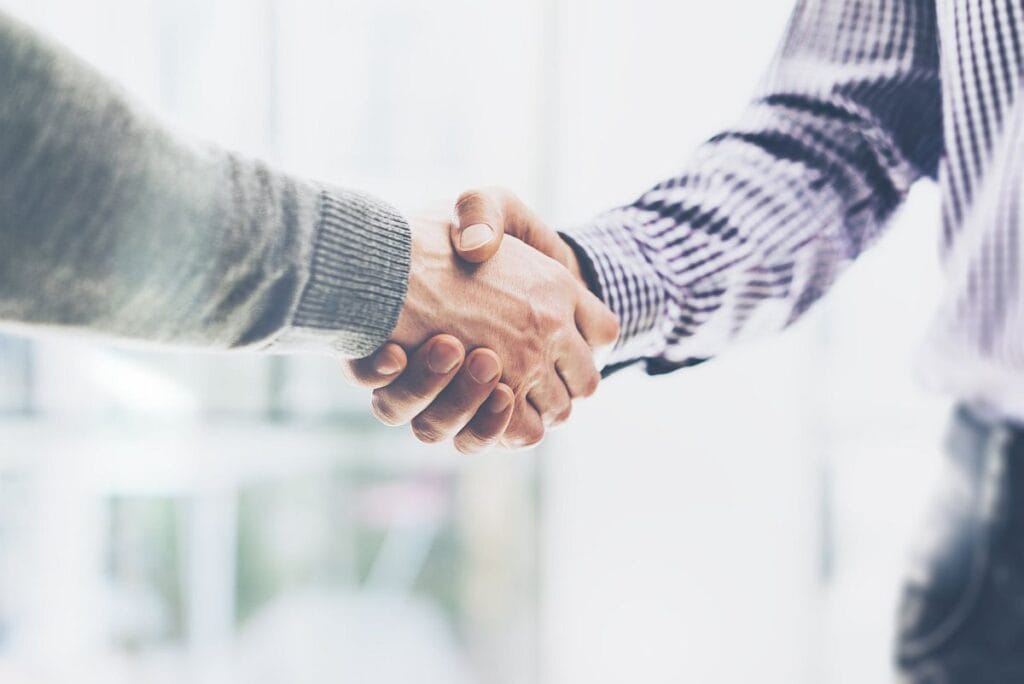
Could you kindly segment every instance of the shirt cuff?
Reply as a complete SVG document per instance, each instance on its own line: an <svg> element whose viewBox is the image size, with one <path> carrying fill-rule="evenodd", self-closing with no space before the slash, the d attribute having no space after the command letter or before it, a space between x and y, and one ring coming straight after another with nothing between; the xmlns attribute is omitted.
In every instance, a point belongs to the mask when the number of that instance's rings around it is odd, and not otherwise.
<svg viewBox="0 0 1024 684"><path fill-rule="evenodd" d="M331 350L344 356L358 358L370 354L388 339L396 324L403 306L407 290L411 255L411 231L408 223L396 209L371 197L350 191L326 190L321 193L319 222L313 246L308 280L299 300L292 322L292 337L318 338L318 343L326 342Z"/></svg>
<svg viewBox="0 0 1024 684"><path fill-rule="evenodd" d="M563 236L577 254L583 274L592 290L617 315L620 325L620 336L607 360L607 369L615 369L655 355L663 347L661 325L666 317L666 296L658 274L626 227L624 212L620 210L601 217L589 224L564 231Z"/></svg>

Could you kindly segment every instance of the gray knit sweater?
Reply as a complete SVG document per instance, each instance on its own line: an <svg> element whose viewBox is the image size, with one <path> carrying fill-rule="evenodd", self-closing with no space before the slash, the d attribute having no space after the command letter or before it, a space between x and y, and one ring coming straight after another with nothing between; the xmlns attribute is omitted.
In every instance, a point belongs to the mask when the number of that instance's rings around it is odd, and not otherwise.
<svg viewBox="0 0 1024 684"><path fill-rule="evenodd" d="M403 304L408 278L411 239L408 224L394 209L372 198L280 174L259 162L173 136L81 61L0 12L0 326L13 330L72 329L119 338L202 349L304 350L362 357L388 338Z"/></svg>

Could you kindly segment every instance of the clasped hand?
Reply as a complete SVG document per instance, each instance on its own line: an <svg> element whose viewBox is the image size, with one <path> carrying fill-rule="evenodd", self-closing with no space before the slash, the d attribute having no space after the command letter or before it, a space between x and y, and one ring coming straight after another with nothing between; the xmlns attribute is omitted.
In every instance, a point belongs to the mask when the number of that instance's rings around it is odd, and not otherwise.
<svg viewBox="0 0 1024 684"><path fill-rule="evenodd" d="M344 364L345 374L352 383L373 389L372 411L384 424L395 425L411 422L413 433L424 443L453 439L456 448L465 453L481 452L499 441L508 448L538 444L547 428L568 420L573 399L592 395L601 377L594 363L594 349L612 344L618 336L618 320L585 285L573 250L514 196L498 188L464 193L451 211L420 214L412 219L412 255L407 299L390 341L369 357Z"/></svg>

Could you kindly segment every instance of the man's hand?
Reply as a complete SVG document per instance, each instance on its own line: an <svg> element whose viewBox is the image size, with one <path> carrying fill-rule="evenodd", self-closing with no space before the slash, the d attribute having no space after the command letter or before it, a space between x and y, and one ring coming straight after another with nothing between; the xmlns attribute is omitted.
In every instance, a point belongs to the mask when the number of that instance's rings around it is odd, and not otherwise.
<svg viewBox="0 0 1024 684"><path fill-rule="evenodd" d="M467 453L488 447L504 432L506 445L528 446L542 439L545 427L561 423L570 415L572 398L591 395L600 377L593 363L591 345L611 344L618 330L614 316L565 268L571 249L549 258L515 238L508 239L500 252L478 239L481 233L497 244L505 231L517 234L536 220L511 195L487 196L464 195L457 206L455 223L447 216L423 216L413 221L413 262L408 299L390 343L369 358L348 364L347 375L358 384L375 387L373 407L381 421L396 425L412 419L414 431L422 441L439 441L455 435L456 446ZM515 392L514 413L505 433L508 391ZM490 349L476 348L464 359L459 339ZM470 260L489 262L473 266L457 258L452 244ZM404 349L414 349L420 345L407 371ZM442 330L456 337L427 337ZM499 373L507 385L496 385Z"/></svg>
<svg viewBox="0 0 1024 684"><path fill-rule="evenodd" d="M496 254L506 233L518 239L564 266L583 287L587 287L574 251L558 234L537 217L535 213L512 193L504 188L487 188L465 192L457 200L454 219L451 225L451 239L453 247L463 260L473 263L480 263L488 260ZM617 336L617 328L612 339L602 343L611 344Z"/></svg>
<svg viewBox="0 0 1024 684"><path fill-rule="evenodd" d="M407 357L403 348L392 342L387 343L370 356L343 364L343 371L351 383L374 390L372 406L376 416L384 423L394 425L411 421L414 434L423 442L432 443L452 436L455 447L464 454L480 453L496 444L507 428L513 411L515 396L511 388L499 381L502 366L495 353L486 349L476 349L466 357L462 343L450 336L442 334L431 338L415 352L412 367L407 370Z"/></svg>

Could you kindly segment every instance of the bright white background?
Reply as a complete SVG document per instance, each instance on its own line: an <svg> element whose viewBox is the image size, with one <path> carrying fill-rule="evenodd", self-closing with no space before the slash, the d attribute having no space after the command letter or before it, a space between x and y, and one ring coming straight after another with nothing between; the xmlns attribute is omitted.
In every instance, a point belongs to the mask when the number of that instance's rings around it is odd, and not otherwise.
<svg viewBox="0 0 1024 684"><path fill-rule="evenodd" d="M501 484L515 458L535 475L539 494L535 574L537 618L510 638L486 644L438 639L470 681L573 683L664 682L875 683L889 679L889 647L902 564L938 453L946 402L918 391L912 373L914 355L937 293L937 192L920 186L879 246L855 265L822 306L794 329L675 376L653 379L626 371L613 379L534 455L495 456L467 465L401 437L404 468L442 460L473 484L468 492L523 492ZM5 0L2 5L65 41L179 128L264 157L302 174L372 191L406 208L452 195L469 185L500 183L510 186L558 225L576 222L633 197L683 164L692 148L736 117L772 55L793 3L752 0L686 1L474 0L124 1ZM50 341L35 348L32 403L48 422L27 431L16 418L0 429L10 452L41 453L34 441L95 420L97 406L193 424L197 416L262 411L263 366L253 361L222 361L156 357L127 362L84 345ZM340 381L329 363L297 361L267 373L283 382L283 407L298 415L321 415L343 406L349 415L365 416L365 397L334 386ZM193 672L208 682L230 679L222 656L200 649ZM384 667L357 678L351 670L326 671L308 681L391 682ZM64 514L58 488L76 480L60 475L38 496L51 519ZM94 437L64 456L73 464L103 451L105 437ZM45 573L27 582L38 591L75 581ZM383 663L408 652L398 642L379 651ZM8 360L0 378L12 384L21 366ZM82 541L80 563L100 553ZM502 589L486 583L471 590L484 596ZM159 470L141 483L159 488ZM186 482L204 482L197 465ZM249 448L229 438L227 450Z"/></svg>

